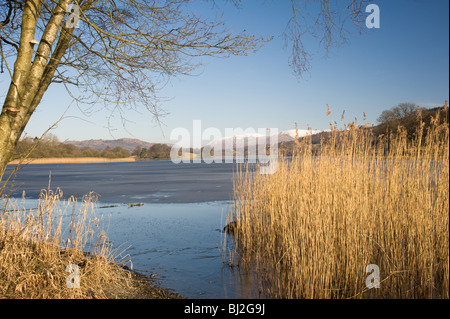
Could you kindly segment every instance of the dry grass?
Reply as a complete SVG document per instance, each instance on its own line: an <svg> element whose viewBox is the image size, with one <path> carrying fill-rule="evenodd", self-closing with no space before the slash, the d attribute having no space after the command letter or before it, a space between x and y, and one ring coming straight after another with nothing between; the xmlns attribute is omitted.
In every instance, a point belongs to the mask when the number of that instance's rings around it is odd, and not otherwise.
<svg viewBox="0 0 450 319"><path fill-rule="evenodd" d="M310 140L304 139L292 159L280 159L276 173L269 175L260 175L257 168L243 167L235 175L234 205L230 218L237 221L235 232L236 249L233 257L239 264L256 272L260 289L265 296L280 298L449 298L449 123L440 124L437 118L429 128L420 127L413 141L407 139L405 130L401 129L388 139L382 138L376 142L370 130L351 123L343 130L332 129L331 137L321 142L321 156L312 156ZM367 289L366 284L366 267L370 264L377 264L380 270L380 288Z"/></svg>
<svg viewBox="0 0 450 319"><path fill-rule="evenodd" d="M112 249L101 227L101 221L94 214L93 205L95 201L92 194L84 197L81 204L72 198L66 202L61 201L62 191L42 191L37 209L22 209L19 203L11 203L6 199L4 203L6 209L0 210L0 298L172 298L177 296L159 288L151 286L144 278L119 265L130 262L116 249ZM80 288L69 288L65 281L70 274L65 270L71 263L78 266L80 274Z"/></svg>

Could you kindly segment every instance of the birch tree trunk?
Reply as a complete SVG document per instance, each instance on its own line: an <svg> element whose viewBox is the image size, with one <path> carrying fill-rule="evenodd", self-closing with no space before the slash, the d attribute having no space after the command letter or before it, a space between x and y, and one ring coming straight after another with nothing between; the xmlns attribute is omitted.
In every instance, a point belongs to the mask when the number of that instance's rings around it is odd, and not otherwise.
<svg viewBox="0 0 450 319"><path fill-rule="evenodd" d="M69 3L73 0L63 0L59 1L54 13L49 20L42 35L39 45L35 50L36 42L35 37L36 27L42 5L41 0L31 0L26 2L23 12L19 47L12 78L2 109L0 117L0 181L4 173L7 165L10 160L15 147L31 116L39 104L53 77L61 58L66 53L73 29L67 29L61 25ZM49 62L49 60L53 45L58 35L60 27L62 28L57 45Z"/></svg>

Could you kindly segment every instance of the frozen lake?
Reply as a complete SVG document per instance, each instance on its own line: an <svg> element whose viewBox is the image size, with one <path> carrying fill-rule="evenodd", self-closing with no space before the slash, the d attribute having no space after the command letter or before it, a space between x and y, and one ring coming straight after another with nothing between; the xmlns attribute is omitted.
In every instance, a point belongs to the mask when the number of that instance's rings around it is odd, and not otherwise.
<svg viewBox="0 0 450 319"><path fill-rule="evenodd" d="M119 163L62 164L36 164L25 166L18 172L15 182L17 190L12 193L16 196L21 196L22 190L26 190L26 197L36 198L42 188L47 188L50 174L52 188L60 187L65 194L80 197L92 190L99 195L99 200L104 203L129 203L133 202L156 203L184 203L218 201L226 201L231 199L233 171L237 164L215 163L211 164L199 163L185 163L175 164L170 161L140 161L142 162Z"/></svg>

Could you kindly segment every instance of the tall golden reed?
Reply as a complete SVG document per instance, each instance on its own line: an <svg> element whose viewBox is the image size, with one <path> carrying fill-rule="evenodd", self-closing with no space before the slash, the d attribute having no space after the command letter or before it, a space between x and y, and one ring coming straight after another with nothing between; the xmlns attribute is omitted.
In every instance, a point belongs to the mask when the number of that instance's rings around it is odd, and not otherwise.
<svg viewBox="0 0 450 319"><path fill-rule="evenodd" d="M449 126L447 120L439 125L439 113L429 127L420 126L413 140L407 138L406 130L401 128L394 134L376 139L369 128L351 123L342 131L332 127L329 137L321 139L320 155L313 155L313 146L310 138L305 138L297 147L297 153L290 159L281 157L276 173L264 176L248 165L239 169L234 178L234 203L230 219L236 220L234 260L239 260L240 265L253 270L258 278L259 287L265 296L279 298L449 298ZM369 289L366 285L366 266L376 264L380 271L380 287Z"/></svg>

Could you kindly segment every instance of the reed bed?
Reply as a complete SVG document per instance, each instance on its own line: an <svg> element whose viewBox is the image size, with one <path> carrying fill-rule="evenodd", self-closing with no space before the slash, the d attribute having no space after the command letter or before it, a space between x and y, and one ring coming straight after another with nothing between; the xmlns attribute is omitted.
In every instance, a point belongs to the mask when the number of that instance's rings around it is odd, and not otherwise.
<svg viewBox="0 0 450 319"><path fill-rule="evenodd" d="M80 203L73 197L66 201L61 200L62 190L44 190L38 201L38 207L31 209L24 209L20 201L13 201L7 198L3 199L3 208L0 212L0 298L128 298L138 291L135 278L130 271L117 265L128 262L119 250L112 248L102 228L101 220L95 216L94 209L95 197L92 193L84 197ZM70 279L68 286L67 278L72 275L73 268L68 270L68 265L77 265L79 277L79 287L75 286L75 279Z"/></svg>
<svg viewBox="0 0 450 319"><path fill-rule="evenodd" d="M275 298L449 298L449 124L439 113L428 128L421 123L414 138L408 137L406 130L399 127L397 132L376 137L368 127L350 123L342 131L331 126L331 134L320 142L320 154L314 154L311 139L307 137L297 144L297 150L292 158L280 158L276 173L262 176L257 167L241 166L234 175L234 203L229 219L235 221L234 237L235 247L231 261L255 272L261 295ZM377 265L380 271L379 288L370 288L365 282L372 273L365 270L368 265Z"/></svg>

